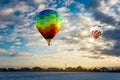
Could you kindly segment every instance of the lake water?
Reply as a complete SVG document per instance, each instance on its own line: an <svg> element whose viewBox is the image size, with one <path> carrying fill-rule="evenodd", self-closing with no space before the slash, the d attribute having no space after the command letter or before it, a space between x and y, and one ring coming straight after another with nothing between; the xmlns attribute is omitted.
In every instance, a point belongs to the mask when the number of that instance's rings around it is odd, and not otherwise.
<svg viewBox="0 0 120 80"><path fill-rule="evenodd" d="M104 73L96 72L0 72L0 80L120 80L120 73L106 73L102 72Z"/></svg>

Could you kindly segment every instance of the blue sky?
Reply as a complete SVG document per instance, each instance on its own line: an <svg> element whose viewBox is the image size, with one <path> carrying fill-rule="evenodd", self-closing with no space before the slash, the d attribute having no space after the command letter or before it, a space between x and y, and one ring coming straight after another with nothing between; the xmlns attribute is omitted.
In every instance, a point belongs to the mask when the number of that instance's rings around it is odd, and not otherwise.
<svg viewBox="0 0 120 80"><path fill-rule="evenodd" d="M65 62L66 63L70 66L78 66L80 65L84 67L97 67L104 66L108 67L113 66L120 66L119 62L120 62L119 55L120 57L120 35L119 37L120 31L120 1L118 0L28 0L1 0L0 3L0 57L0 67L11 67L9 66L18 67L26 66L30 67L34 66L51 67L51 66L58 67L64 67ZM55 10L61 15L62 19L62 28L56 37L52 40L51 45L52 46L47 46L47 42L46 41L41 35L36 28L35 23L36 14L45 9L51 9ZM98 40L94 40L91 35L90 33L90 29L94 24L98 24L102 25L104 31L102 35Z"/></svg>

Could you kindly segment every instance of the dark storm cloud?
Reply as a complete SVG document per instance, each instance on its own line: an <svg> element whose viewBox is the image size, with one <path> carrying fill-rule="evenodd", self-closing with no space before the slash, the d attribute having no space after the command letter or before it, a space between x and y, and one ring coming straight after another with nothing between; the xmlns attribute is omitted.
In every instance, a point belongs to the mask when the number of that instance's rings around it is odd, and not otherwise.
<svg viewBox="0 0 120 80"><path fill-rule="evenodd" d="M102 35L105 40L104 39L105 44L107 41L111 42L109 41L114 41L115 42L112 47L112 44L108 43L103 45L104 46L109 47L109 49L105 49L101 47L103 46L98 46L95 44L94 43L94 48L92 49L88 49L88 48L83 46L82 48L76 49L68 49L68 53L70 51L78 50L76 51L82 51L80 50L84 51L88 50L86 51L93 53L95 55L103 55L101 54L105 55L116 56L120 56L120 29L113 29L115 30L110 30L104 31L103 35ZM83 35L77 34L72 34L74 35L71 35L71 37L66 38L68 37L63 37L62 40L66 40L66 43L70 44L74 44L74 45L82 43L79 41L81 40L75 40L74 37L79 37L77 36L81 37ZM85 56L87 57L95 59L105 59L103 57L99 56ZM76 33L76 31L71 31L74 33Z"/></svg>
<svg viewBox="0 0 120 80"><path fill-rule="evenodd" d="M80 30L78 29L73 30L68 32L68 33L70 35L66 36L63 37L59 39L61 40L65 40L67 42L65 43L72 44L78 44L79 43L79 39L74 39L79 37L80 39L82 37L80 33L79 35Z"/></svg>
<svg viewBox="0 0 120 80"><path fill-rule="evenodd" d="M76 37L69 37L71 38L63 37L62 36L61 40L65 40L66 42L66 43L70 44L74 44L74 45L79 43L79 40L73 39Z"/></svg>
<svg viewBox="0 0 120 80"><path fill-rule="evenodd" d="M88 9L97 9L100 5L100 1L102 0L94 0L90 2L86 7Z"/></svg>
<svg viewBox="0 0 120 80"><path fill-rule="evenodd" d="M103 23L110 24L110 25L120 27L120 21L116 21L113 17L103 13L99 11L95 11L95 13L94 11L92 17L93 15L94 19L99 21Z"/></svg>
<svg viewBox="0 0 120 80"><path fill-rule="evenodd" d="M120 48L114 48L110 50L106 49L102 51L103 53L108 55L115 56L120 56Z"/></svg>
<svg viewBox="0 0 120 80"><path fill-rule="evenodd" d="M95 56L96 55L92 56L81 56L84 57L94 59L105 59L105 58L99 55Z"/></svg>
<svg viewBox="0 0 120 80"><path fill-rule="evenodd" d="M109 50L110 49L104 49L102 52L105 54L109 55L120 56L120 29L117 30L117 29L113 30L109 30L104 32L103 37L107 40L114 40L115 42L114 46Z"/></svg>
<svg viewBox="0 0 120 80"><path fill-rule="evenodd" d="M88 4L86 8L88 11L92 11L94 13L92 15L94 19L100 21L102 23L110 24L110 25L119 27L120 25L120 21L116 21L113 17L114 16L109 16L108 14L104 13L103 14L101 10L98 10L98 9L101 5L100 4L102 0L94 0ZM115 9L114 12L119 15L119 13L118 9ZM105 3L108 3L110 1L108 0L104 0Z"/></svg>
<svg viewBox="0 0 120 80"><path fill-rule="evenodd" d="M110 30L104 31L103 37L109 40L114 40L118 42L119 40L120 42L120 29L113 29L115 30Z"/></svg>
<svg viewBox="0 0 120 80"><path fill-rule="evenodd" d="M117 3L117 4L111 7L111 9L112 9L115 14L116 12L116 15L120 16L120 9L119 11L120 7L120 3Z"/></svg>
<svg viewBox="0 0 120 80"><path fill-rule="evenodd" d="M91 50L88 51L96 55L97 54L101 55L99 54L103 55L102 54L114 56L118 56L119 58L120 54L120 29L116 30L118 29L113 29L115 30L110 30L104 31L103 35L101 35L105 38L105 42L108 41L114 41L115 42L112 47L111 45L110 43L109 43L103 46L111 47L110 49L105 49L100 46L94 46L96 47ZM102 57L100 56L91 56L93 57L89 56L87 56L85 57L97 59L101 58L102 60ZM83 49L79 49L78 51L79 51ZM87 48L84 48L85 51Z"/></svg>
<svg viewBox="0 0 120 80"><path fill-rule="evenodd" d="M108 24L112 26L118 28L114 30L108 30L104 32L103 36L106 40L113 41L111 40L115 41L115 42L114 46L110 46L110 44L108 44L104 45L112 48L110 49L100 49L100 46L99 48L95 48L95 49L90 51L90 52L94 51L92 52L96 53L98 52L93 52L96 51L100 51L102 55L103 54L115 56L120 56L120 28L119 30L120 26L120 21L116 21L116 19L112 16L107 15L109 14L103 13L100 9L99 11L100 4L102 0L95 0L95 3L94 0L92 1L94 2L92 2L89 4L88 5L86 8L88 11L92 11L93 15L92 13L92 17L96 20L101 22L102 23ZM115 14L119 16L119 11L118 7L114 7L113 9ZM107 4L109 1L110 0L105 0L103 1Z"/></svg>
<svg viewBox="0 0 120 80"><path fill-rule="evenodd" d="M66 51L71 52L75 50L76 49L69 49Z"/></svg>
<svg viewBox="0 0 120 80"><path fill-rule="evenodd" d="M11 24L20 25L24 24L24 22L22 18L11 15L0 15L0 24Z"/></svg>
<svg viewBox="0 0 120 80"><path fill-rule="evenodd" d="M26 52L15 52L17 53L13 53L7 56L11 57L25 57L32 56L36 56L34 54Z"/></svg>

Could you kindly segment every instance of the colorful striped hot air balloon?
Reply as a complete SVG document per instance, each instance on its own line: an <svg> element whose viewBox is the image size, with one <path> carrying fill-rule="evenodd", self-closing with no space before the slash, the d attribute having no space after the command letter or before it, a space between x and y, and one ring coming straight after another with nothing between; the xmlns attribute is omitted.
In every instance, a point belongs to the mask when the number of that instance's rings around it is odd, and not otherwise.
<svg viewBox="0 0 120 80"><path fill-rule="evenodd" d="M95 26L91 27L91 31L90 29L92 35L94 39L98 39L99 37L102 33L102 27L99 25L93 25Z"/></svg>
<svg viewBox="0 0 120 80"><path fill-rule="evenodd" d="M52 38L53 39L59 31L61 29L62 21L61 17L60 16L57 12L53 10L47 9L48 10L44 10L39 13L36 18L36 25L38 30L45 39L47 40L48 44L49 46Z"/></svg>

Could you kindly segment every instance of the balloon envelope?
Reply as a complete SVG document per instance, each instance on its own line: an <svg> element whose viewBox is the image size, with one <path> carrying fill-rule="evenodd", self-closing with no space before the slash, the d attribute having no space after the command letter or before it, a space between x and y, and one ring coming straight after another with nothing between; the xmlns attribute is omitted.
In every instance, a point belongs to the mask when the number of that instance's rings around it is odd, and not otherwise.
<svg viewBox="0 0 120 80"><path fill-rule="evenodd" d="M91 27L91 33L94 39L98 39L99 37L102 33L102 27L98 25L93 25L95 26Z"/></svg>
<svg viewBox="0 0 120 80"><path fill-rule="evenodd" d="M48 10L44 10L39 13L36 18L36 25L38 30L45 39L47 40L48 44L49 46L52 38L53 39L59 31L61 29L62 21L61 17L60 16L57 12L53 10L47 9Z"/></svg>

